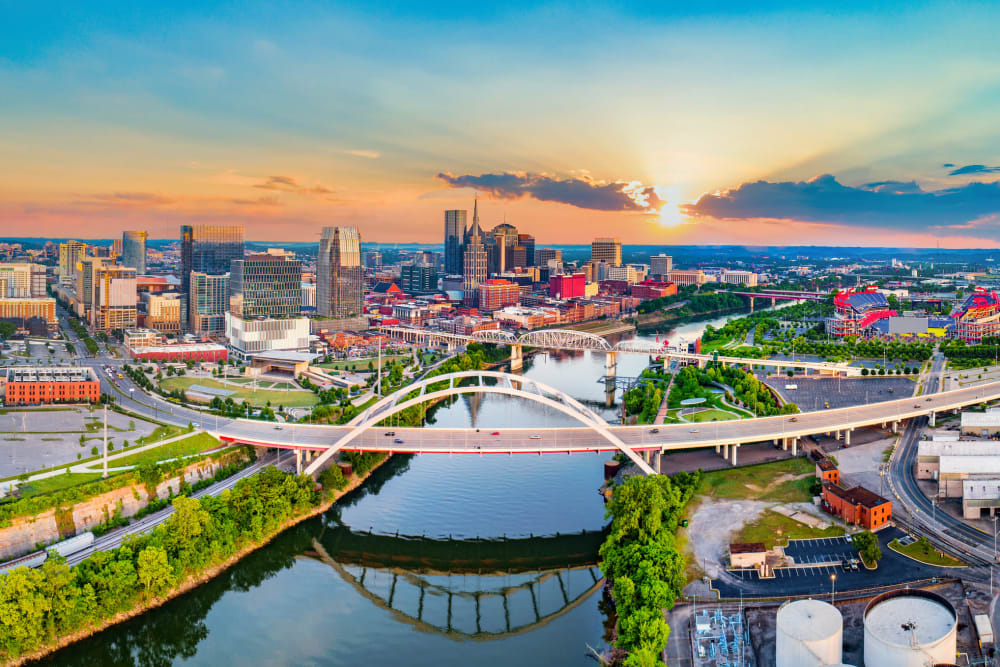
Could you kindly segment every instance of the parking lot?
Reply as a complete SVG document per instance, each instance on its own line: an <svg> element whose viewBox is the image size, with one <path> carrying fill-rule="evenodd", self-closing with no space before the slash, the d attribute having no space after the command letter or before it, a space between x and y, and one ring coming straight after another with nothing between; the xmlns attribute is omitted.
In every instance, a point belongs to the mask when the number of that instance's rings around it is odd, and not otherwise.
<svg viewBox="0 0 1000 667"><path fill-rule="evenodd" d="M877 533L883 556L875 570L868 570L861 564L858 570L844 570L841 564L775 568L773 578L761 579L756 570L731 570L712 582L712 587L718 590L722 598L735 598L741 596L777 596L811 594L828 594L835 585L835 591L843 591L890 585L924 579L953 577L957 570L922 564L890 550L887 545L891 540L903 537L907 534L896 528L887 528ZM804 558L827 558L834 555L834 560L842 561L847 547L852 558L858 554L842 537L822 540L806 540L792 541L790 548Z"/></svg>
<svg viewBox="0 0 1000 667"><path fill-rule="evenodd" d="M857 557L857 553L852 544L848 535L838 537L801 540L790 540L788 546L783 549L786 556L793 559L796 564L823 563L839 562L848 559Z"/></svg>
<svg viewBox="0 0 1000 667"><path fill-rule="evenodd" d="M802 411L812 411L824 409L825 403L829 404L830 409L862 405L910 397L914 393L915 385L913 380L902 377L852 378L809 377L797 376L790 379L785 376L774 375L770 377L759 377L763 382L779 393L785 401L796 403ZM784 389L788 385L795 385L798 389L790 390Z"/></svg>

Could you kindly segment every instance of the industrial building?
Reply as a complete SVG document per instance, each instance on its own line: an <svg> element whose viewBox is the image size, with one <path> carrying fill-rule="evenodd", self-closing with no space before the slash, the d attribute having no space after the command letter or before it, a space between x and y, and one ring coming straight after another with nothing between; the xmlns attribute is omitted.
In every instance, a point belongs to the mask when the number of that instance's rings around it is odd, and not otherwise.
<svg viewBox="0 0 1000 667"><path fill-rule="evenodd" d="M5 370L4 397L4 405L33 405L51 403L97 402L100 397L100 381L94 370L88 367L11 367Z"/></svg>
<svg viewBox="0 0 1000 667"><path fill-rule="evenodd" d="M928 441L920 441L918 447L916 475L917 479L938 481L940 474L940 462L942 457L1000 457L1000 442L979 440L973 441L959 441L956 436L951 440L938 440L936 435L934 440Z"/></svg>
<svg viewBox="0 0 1000 667"><path fill-rule="evenodd" d="M965 411L961 413L960 431L963 435L979 437L990 437L1000 435L1000 409L995 408L991 408L984 412L975 412Z"/></svg>
<svg viewBox="0 0 1000 667"><path fill-rule="evenodd" d="M733 568L759 568L764 566L766 561L766 547L764 543L730 543L730 566Z"/></svg>
<svg viewBox="0 0 1000 667"><path fill-rule="evenodd" d="M832 514L841 518L847 523L859 525L868 530L877 530L887 524L892 519L892 505L890 501L867 489L857 486L847 489L830 482L822 482L822 499L824 509Z"/></svg>

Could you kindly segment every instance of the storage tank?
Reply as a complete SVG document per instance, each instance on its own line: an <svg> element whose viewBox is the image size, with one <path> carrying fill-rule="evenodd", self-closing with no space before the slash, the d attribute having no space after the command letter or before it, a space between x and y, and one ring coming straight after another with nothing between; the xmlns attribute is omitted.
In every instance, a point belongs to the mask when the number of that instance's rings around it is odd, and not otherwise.
<svg viewBox="0 0 1000 667"><path fill-rule="evenodd" d="M824 667L841 663L842 657L842 642L843 620L840 611L832 605L818 600L809 599L786 603L779 608L776 619L776 667Z"/></svg>
<svg viewBox="0 0 1000 667"><path fill-rule="evenodd" d="M916 589L906 589L885 593L874 598L866 607L864 617L864 664L881 667L922 667L933 664L952 664L956 658L957 640L957 618L954 608L945 598L932 592Z"/></svg>

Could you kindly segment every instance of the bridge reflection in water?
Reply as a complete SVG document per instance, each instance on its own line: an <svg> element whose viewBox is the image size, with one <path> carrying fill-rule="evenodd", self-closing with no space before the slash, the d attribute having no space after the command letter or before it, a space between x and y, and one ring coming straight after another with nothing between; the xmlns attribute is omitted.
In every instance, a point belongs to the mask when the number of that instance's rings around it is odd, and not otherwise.
<svg viewBox="0 0 1000 667"><path fill-rule="evenodd" d="M396 620L426 632L464 640L489 641L529 632L558 618L591 597L604 583L595 559L604 535L602 531L587 531L578 534L506 539L439 539L362 533L337 524L326 526L303 556L324 562L369 601L392 614Z"/></svg>

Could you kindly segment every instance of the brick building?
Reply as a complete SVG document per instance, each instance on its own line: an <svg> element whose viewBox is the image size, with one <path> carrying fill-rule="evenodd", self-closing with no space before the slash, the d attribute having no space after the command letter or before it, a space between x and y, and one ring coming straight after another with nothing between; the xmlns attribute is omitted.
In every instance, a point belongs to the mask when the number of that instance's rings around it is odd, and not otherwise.
<svg viewBox="0 0 1000 667"><path fill-rule="evenodd" d="M840 484L839 468L828 458L823 458L816 463L816 477L823 482L829 482L836 485Z"/></svg>
<svg viewBox="0 0 1000 667"><path fill-rule="evenodd" d="M841 517L846 523L859 525L869 530L877 530L887 524L892 519L892 506L890 501L873 492L858 486L846 489L829 481L823 483L823 507L833 515Z"/></svg>
<svg viewBox="0 0 1000 667"><path fill-rule="evenodd" d="M519 304L520 296L520 287L515 283L502 279L480 281L478 285L479 293L478 307L480 311L488 313L510 306L515 306Z"/></svg>
<svg viewBox="0 0 1000 667"><path fill-rule="evenodd" d="M4 401L5 405L27 405L53 403L97 402L100 397L100 382L94 370L88 367L9 367L5 373L5 388Z"/></svg>

